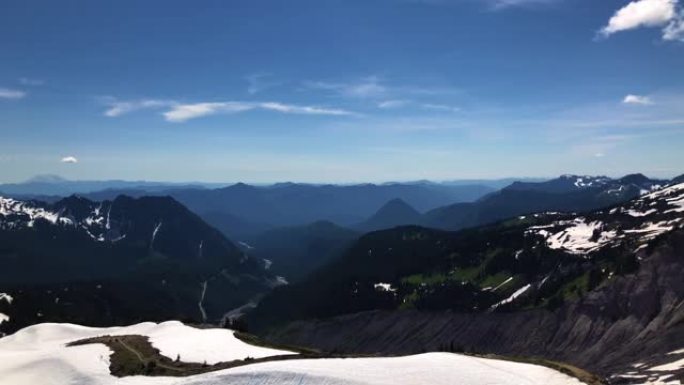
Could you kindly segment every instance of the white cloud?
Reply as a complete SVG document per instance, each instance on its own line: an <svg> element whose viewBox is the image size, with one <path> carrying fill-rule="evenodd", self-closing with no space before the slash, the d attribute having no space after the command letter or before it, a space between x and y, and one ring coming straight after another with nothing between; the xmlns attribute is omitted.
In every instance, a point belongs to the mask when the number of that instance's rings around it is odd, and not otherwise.
<svg viewBox="0 0 684 385"><path fill-rule="evenodd" d="M129 113L141 110L162 108L172 106L176 104L174 101L159 100L151 99L142 99L144 100L130 101L121 101L113 100L106 103L109 107L104 114L108 117L118 117L123 115Z"/></svg>
<svg viewBox="0 0 684 385"><path fill-rule="evenodd" d="M62 163L73 164L78 163L78 159L76 157L72 156L67 156L62 158L61 158L60 162Z"/></svg>
<svg viewBox="0 0 684 385"><path fill-rule="evenodd" d="M383 109L391 109L403 107L410 103L409 101L405 100L386 100L378 103L378 108Z"/></svg>
<svg viewBox="0 0 684 385"><path fill-rule="evenodd" d="M618 32L644 27L664 27L663 34L663 38L672 40L673 33L676 37L676 24L678 0L635 0L618 10L610 19L607 25L601 29L600 34L606 37Z"/></svg>
<svg viewBox="0 0 684 385"><path fill-rule="evenodd" d="M462 110L458 107L440 104L433 104L427 103L429 104L423 104L422 107L423 108L427 110L446 112L458 112Z"/></svg>
<svg viewBox="0 0 684 385"><path fill-rule="evenodd" d="M27 94L26 92L19 90L10 89L4 88L0 88L0 99L19 99L24 98Z"/></svg>
<svg viewBox="0 0 684 385"><path fill-rule="evenodd" d="M212 115L218 113L235 113L250 110L254 108L251 104L238 102L211 102L207 103L183 104L174 106L171 110L163 113L166 120L172 122L183 122L192 119Z"/></svg>
<svg viewBox="0 0 684 385"><path fill-rule="evenodd" d="M185 104L174 105L171 110L163 113L166 120L172 122L183 122L192 119L222 113L226 114L244 112L252 110L262 110L273 111L288 114L315 115L333 115L337 116L346 115L354 115L352 112L340 109L334 109L311 106L303 106L272 102L255 103L245 102L236 102L220 102Z"/></svg>
<svg viewBox="0 0 684 385"><path fill-rule="evenodd" d="M630 94L623 99L622 103L626 104L639 105L651 105L654 103L653 102L650 97L638 95Z"/></svg>

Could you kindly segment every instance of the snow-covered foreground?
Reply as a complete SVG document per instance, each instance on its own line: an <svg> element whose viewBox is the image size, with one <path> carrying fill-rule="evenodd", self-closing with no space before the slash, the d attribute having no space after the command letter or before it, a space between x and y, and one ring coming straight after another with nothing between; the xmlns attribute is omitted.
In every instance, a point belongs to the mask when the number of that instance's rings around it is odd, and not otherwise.
<svg viewBox="0 0 684 385"><path fill-rule="evenodd" d="M447 353L428 353L412 356L389 358L369 358L298 360L272 362L241 367L198 377L178 384L197 385L222 384L241 385L344 385L370 384L375 385L456 385L562 385L581 384L578 380L544 367L498 360L494 360Z"/></svg>
<svg viewBox="0 0 684 385"><path fill-rule="evenodd" d="M433 353L393 358L314 359L278 361L250 365L184 378L138 376L122 378L115 378L109 374L109 348L102 344L67 347L66 343L95 336L134 334L150 336L151 343L165 355L174 358L179 354L182 360L209 363L252 357L256 358L291 353L248 345L237 339L228 330L216 329L198 330L176 322L166 322L161 324L144 323L127 327L91 328L66 324L44 324L32 326L0 340L0 384L15 385L51 384L92 385L127 384L134 385L200 385L223 384L239 385L256 384L265 385L274 384L312 384L321 385L362 384L383 385L408 384L515 385L561 385L582 384L577 380L546 367L444 353Z"/></svg>

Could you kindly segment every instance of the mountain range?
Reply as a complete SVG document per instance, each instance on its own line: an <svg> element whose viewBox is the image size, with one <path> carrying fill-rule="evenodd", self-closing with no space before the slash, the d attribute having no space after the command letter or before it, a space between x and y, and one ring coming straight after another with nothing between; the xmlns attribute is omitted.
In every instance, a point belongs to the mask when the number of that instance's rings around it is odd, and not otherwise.
<svg viewBox="0 0 684 385"><path fill-rule="evenodd" d="M111 200L120 195L135 197L150 196L171 196L199 215L232 239L247 239L269 229L286 226L300 226L322 220L330 221L343 226L352 226L365 220L388 201L396 198L401 199L421 211L425 211L458 202L471 202L495 190L485 185L444 184L421 182L409 183L400 183L345 185L322 185L287 183L264 186L257 186L240 183L220 188L207 188L199 186L167 186L114 188L77 194L95 201ZM61 196L9 194L6 185L0 185L0 192L19 199L30 198L52 201L60 200Z"/></svg>
<svg viewBox="0 0 684 385"><path fill-rule="evenodd" d="M517 216L489 225L453 232L414 226L397 227L364 235L341 256L301 281L272 291L248 317L250 328L273 341L344 352L398 354L443 350L523 356L539 356L571 363L612 378L617 383L642 383L652 376L645 368L662 366L670 353L679 348L684 334L684 288L680 276L684 271L684 184L676 181L622 203L581 213L546 212ZM658 375L683 379L684 370L673 366Z"/></svg>
<svg viewBox="0 0 684 385"><path fill-rule="evenodd" d="M111 201L94 202L84 198L72 196L50 204L34 201L22 201L0 197L0 292L11 293L14 299L10 313L10 321L0 324L5 330L11 330L46 319L72 322L85 321L89 324L109 324L144 319L162 319L178 317L199 321L220 319L224 313L278 284L278 278L266 270L263 261L245 254L222 234L171 197L151 197L133 198L120 196Z"/></svg>
<svg viewBox="0 0 684 385"><path fill-rule="evenodd" d="M568 362L625 384L634 378L649 379L647 368L663 366L684 336L684 285L680 279L684 271L684 179L656 180L635 174L616 178L565 175L548 181L515 183L470 202L451 203L430 210L425 202L415 207L417 197L444 197L447 191L422 182L415 185L327 186L278 185L265 187L237 185L216 189L196 188L169 190L175 196L110 196L115 190L43 201L0 197L0 332L10 332L38 322L74 322L93 326L176 319L197 323L221 323L227 318L272 343L312 347L323 351L357 354L405 354L439 350L545 358ZM257 222L287 203L292 210L307 199L315 209L325 202L342 202L335 212L361 207L370 214L345 226L322 219L302 224L275 226L288 221ZM201 207L228 214L236 227L245 221L232 211L256 219L248 237L233 242L198 213ZM661 374L684 379L684 371L674 368ZM183 204L182 199L195 203L194 209ZM314 214L302 213L296 223ZM403 197L384 198L403 191Z"/></svg>

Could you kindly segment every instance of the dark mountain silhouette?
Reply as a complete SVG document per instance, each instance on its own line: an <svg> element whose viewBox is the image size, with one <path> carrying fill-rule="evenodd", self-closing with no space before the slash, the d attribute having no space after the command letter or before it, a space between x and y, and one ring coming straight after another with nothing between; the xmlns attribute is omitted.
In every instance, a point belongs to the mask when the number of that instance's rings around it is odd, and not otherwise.
<svg viewBox="0 0 684 385"><path fill-rule="evenodd" d="M122 193L131 196L162 195L171 196L214 225L232 239L245 239L253 237L265 229L290 226L300 226L322 220L329 221L345 226L352 226L365 220L375 213L377 209L392 199L398 198L420 211L424 211L457 202L471 202L494 190L482 185L446 185L431 183L405 184L397 183L377 185L372 184L350 185L319 185L284 183L268 186L253 186L240 183L230 186L216 189L194 188L175 188L158 191L150 191L135 188L122 190L112 189L85 194L91 200L111 200Z"/></svg>
<svg viewBox="0 0 684 385"><path fill-rule="evenodd" d="M391 200L381 207L375 214L365 221L355 226L355 228L364 231L370 231L384 229L404 225L420 224L423 220L421 214L408 204L399 198Z"/></svg>
<svg viewBox="0 0 684 385"><path fill-rule="evenodd" d="M668 183L667 181L650 179L640 174L633 174L620 179L612 179L605 177L597 177L565 175L555 179L539 183L517 182L499 191L490 194L473 203L459 203L432 210L426 213L423 223L427 226L441 229L454 230L486 224L514 216L537 212L552 211L577 212L592 210L624 202Z"/></svg>

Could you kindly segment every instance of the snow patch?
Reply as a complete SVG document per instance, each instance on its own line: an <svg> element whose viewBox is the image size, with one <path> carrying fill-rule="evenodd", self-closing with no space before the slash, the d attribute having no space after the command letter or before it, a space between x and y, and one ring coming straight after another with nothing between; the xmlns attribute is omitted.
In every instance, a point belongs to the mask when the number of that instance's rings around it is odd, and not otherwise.
<svg viewBox="0 0 684 385"><path fill-rule="evenodd" d="M387 283L377 283L375 284L374 285L374 289L377 291L392 292L396 292L396 288L392 288L391 284Z"/></svg>
<svg viewBox="0 0 684 385"><path fill-rule="evenodd" d="M520 296L526 292L531 286L531 284L527 284L514 292L512 295L505 299L491 306L491 309L495 309L500 306L510 303L514 301Z"/></svg>
<svg viewBox="0 0 684 385"><path fill-rule="evenodd" d="M13 301L13 297L11 295L4 293L0 293L0 301L4 301L11 305Z"/></svg>

